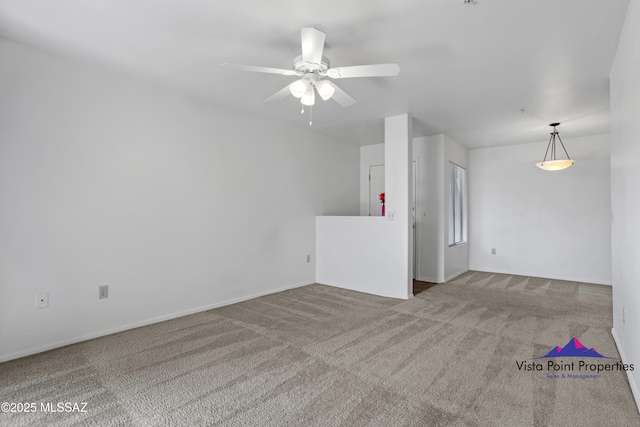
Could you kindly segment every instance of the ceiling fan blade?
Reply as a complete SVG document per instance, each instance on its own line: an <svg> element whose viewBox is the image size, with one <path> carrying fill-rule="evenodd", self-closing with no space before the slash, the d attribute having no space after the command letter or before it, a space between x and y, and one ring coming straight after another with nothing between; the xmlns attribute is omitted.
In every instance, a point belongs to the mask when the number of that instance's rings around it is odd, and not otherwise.
<svg viewBox="0 0 640 427"><path fill-rule="evenodd" d="M335 79L343 78L366 77L391 76L397 76L401 70L398 64L394 63L386 64L365 65L334 68L328 69L326 75L329 77Z"/></svg>
<svg viewBox="0 0 640 427"><path fill-rule="evenodd" d="M345 107L352 105L356 102L356 100L339 87L337 85L333 84L335 91L332 97L332 99L342 106Z"/></svg>
<svg viewBox="0 0 640 427"><path fill-rule="evenodd" d="M301 28L302 57L304 61L314 64L321 64L326 34L312 27Z"/></svg>
<svg viewBox="0 0 640 427"><path fill-rule="evenodd" d="M290 70L274 68L267 67L244 65L223 63L221 67L233 69L243 71L278 74L288 76L300 75L300 73L294 70Z"/></svg>
<svg viewBox="0 0 640 427"><path fill-rule="evenodd" d="M275 94L268 98L264 101L265 103L270 102L276 102L281 100L287 97L290 93L290 85L287 85L282 89L275 93Z"/></svg>

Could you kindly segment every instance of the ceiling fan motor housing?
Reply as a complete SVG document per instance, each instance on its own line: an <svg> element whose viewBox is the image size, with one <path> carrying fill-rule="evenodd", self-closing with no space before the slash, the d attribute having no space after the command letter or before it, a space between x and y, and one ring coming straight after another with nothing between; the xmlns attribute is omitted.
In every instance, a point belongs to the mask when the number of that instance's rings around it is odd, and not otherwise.
<svg viewBox="0 0 640 427"><path fill-rule="evenodd" d="M304 75L314 74L322 76L326 75L327 71L330 67L330 62L327 58L323 56L320 63L311 63L307 61L304 61L302 55L296 57L293 62L294 70L301 73Z"/></svg>

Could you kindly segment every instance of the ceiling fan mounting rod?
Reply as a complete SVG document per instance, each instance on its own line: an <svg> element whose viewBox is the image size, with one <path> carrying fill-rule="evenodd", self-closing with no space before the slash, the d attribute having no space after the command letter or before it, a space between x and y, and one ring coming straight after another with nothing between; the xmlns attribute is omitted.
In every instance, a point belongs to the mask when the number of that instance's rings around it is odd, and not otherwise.
<svg viewBox="0 0 640 427"><path fill-rule="evenodd" d="M317 82L319 80L319 76L317 72L305 72L301 77L309 81L313 84Z"/></svg>

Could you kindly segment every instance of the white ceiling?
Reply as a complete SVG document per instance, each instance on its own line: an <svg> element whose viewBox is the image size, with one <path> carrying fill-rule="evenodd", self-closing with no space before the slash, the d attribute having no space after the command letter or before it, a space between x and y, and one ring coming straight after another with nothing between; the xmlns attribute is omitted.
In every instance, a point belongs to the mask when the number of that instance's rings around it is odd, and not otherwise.
<svg viewBox="0 0 640 427"><path fill-rule="evenodd" d="M307 115L301 115L299 101L292 97L275 104L262 102L296 77L233 71L219 66L226 62L290 69L294 57L301 54L300 29L311 25L327 33L324 53L333 67L394 62L401 66L400 76L339 80L339 85L359 102L344 108L331 100L315 102L312 131L365 145L383 142L383 117L407 113L414 117L414 136L444 133L468 148L476 148L548 140L549 122L563 122L559 129L562 139L609 132L609 74L629 0L478 0L476 5L464 5L462 0L325 0L321 1L275 0L0 0L0 37L174 86L202 100L293 126L309 128Z"/></svg>

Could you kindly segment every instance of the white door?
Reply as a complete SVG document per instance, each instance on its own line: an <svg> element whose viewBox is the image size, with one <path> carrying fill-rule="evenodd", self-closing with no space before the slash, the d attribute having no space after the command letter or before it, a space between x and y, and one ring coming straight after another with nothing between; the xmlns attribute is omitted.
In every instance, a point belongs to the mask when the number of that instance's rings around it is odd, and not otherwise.
<svg viewBox="0 0 640 427"><path fill-rule="evenodd" d="M369 168L369 216L382 216L382 204L379 199L379 194L385 191L385 165L371 165Z"/></svg>
<svg viewBox="0 0 640 427"><path fill-rule="evenodd" d="M416 212L417 189L417 177L416 162L415 159L412 163L412 170L413 188L411 204L411 216L413 235L413 279L416 279L417 265L417 247L418 249L417 240L418 235L417 231L416 216L417 210Z"/></svg>

